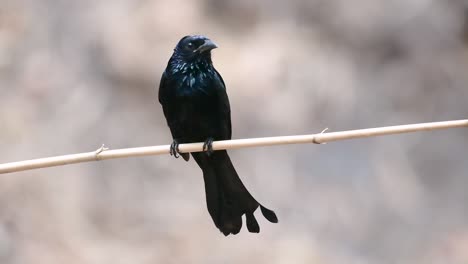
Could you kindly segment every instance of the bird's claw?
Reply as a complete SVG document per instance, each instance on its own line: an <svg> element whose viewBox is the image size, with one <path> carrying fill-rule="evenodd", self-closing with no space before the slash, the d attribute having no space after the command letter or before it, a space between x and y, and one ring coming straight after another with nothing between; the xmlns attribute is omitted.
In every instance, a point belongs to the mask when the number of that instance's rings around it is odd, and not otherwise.
<svg viewBox="0 0 468 264"><path fill-rule="evenodd" d="M209 156L214 152L212 144L213 144L213 138L209 138L204 142L203 147L203 151Z"/></svg>
<svg viewBox="0 0 468 264"><path fill-rule="evenodd" d="M179 144L177 140L173 140L173 141L170 146L170 155L176 157L174 158L179 158Z"/></svg>

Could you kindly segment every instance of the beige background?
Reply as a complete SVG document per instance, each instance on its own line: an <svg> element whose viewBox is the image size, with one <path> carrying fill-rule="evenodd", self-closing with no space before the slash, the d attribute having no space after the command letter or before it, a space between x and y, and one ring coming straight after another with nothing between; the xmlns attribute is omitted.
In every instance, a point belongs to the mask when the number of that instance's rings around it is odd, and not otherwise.
<svg viewBox="0 0 468 264"><path fill-rule="evenodd" d="M238 138L315 133L329 127L331 131L468 118L468 4L462 1L410 0L377 1L373 0L294 0L188 1L0 0L0 163L94 150L104 143L112 148L167 144L172 141L156 96L159 79L177 41L186 34L199 33L211 38L221 47L213 53L214 63L226 82L232 106L233 136ZM206 209L201 172L193 161L188 163L165 156L124 159L38 170L0 176L0 263L97 263L468 263L468 129L449 130L339 142L322 145L300 145L237 150L229 152L239 173L254 196L277 213L281 223L273 225L260 217L261 233L257 235L246 232L226 238L215 228Z"/></svg>

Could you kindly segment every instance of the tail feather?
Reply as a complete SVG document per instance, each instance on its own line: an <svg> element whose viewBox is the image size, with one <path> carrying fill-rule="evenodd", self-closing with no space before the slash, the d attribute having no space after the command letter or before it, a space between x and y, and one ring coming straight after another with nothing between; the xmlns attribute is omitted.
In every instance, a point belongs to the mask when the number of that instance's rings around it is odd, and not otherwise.
<svg viewBox="0 0 468 264"><path fill-rule="evenodd" d="M240 230L242 226L242 215L246 214L246 221L247 229L251 232L258 233L260 228L253 212L260 206L262 213L267 220L273 223L279 222L275 213L259 204L248 191L240 179L226 151L216 151L209 156L205 152L191 153L203 172L205 186L206 198L208 210L216 226L224 235L237 234Z"/></svg>
<svg viewBox="0 0 468 264"><path fill-rule="evenodd" d="M253 213L246 213L246 217L247 227L248 231L254 233L258 233L260 232L260 228L258 223Z"/></svg>
<svg viewBox="0 0 468 264"><path fill-rule="evenodd" d="M180 157L181 155L185 161L189 161L190 156L189 153L180 153Z"/></svg>
<svg viewBox="0 0 468 264"><path fill-rule="evenodd" d="M268 209L261 205L260 204L260 208L263 215L266 219L272 223L278 223L278 219L276 215L272 210Z"/></svg>

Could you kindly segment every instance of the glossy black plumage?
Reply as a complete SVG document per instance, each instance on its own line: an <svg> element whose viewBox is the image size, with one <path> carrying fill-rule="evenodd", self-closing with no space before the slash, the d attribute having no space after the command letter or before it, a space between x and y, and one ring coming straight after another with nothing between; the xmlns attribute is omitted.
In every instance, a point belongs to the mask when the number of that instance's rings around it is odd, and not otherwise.
<svg viewBox="0 0 468 264"><path fill-rule="evenodd" d="M258 233L260 229L253 213L260 206L262 212L266 219L274 223L278 222L275 213L259 204L246 189L239 177L226 151L210 151L210 144L212 140L220 140L231 139L231 128L230 105L223 79L213 66L211 59L211 50L217 46L206 37L197 35L183 37L177 45L162 76L159 89L159 100L161 104L174 141L171 148L171 154L177 157L178 153L178 143L201 142L206 142L208 152L190 153L193 157L203 172L208 210L216 226L224 235L237 234L242 226L242 215L246 214L246 224L249 231ZM179 153L187 162L190 156L186 153Z"/></svg>

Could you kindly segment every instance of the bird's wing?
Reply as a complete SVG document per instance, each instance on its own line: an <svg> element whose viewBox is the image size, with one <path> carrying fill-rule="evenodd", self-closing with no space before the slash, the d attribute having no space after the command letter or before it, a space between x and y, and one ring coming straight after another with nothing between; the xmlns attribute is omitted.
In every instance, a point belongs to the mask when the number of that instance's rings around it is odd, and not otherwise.
<svg viewBox="0 0 468 264"><path fill-rule="evenodd" d="M215 70L216 76L219 78L215 78L217 88L218 98L218 110L220 115L220 119L222 123L222 129L221 133L223 138L227 139L231 139L232 135L231 119L231 115L229 99L227 94L225 85L224 81L221 76L217 70Z"/></svg>
<svg viewBox="0 0 468 264"><path fill-rule="evenodd" d="M158 96L159 101L162 106L165 117L167 121L167 123L171 129L172 134L175 139L179 135L174 135L173 127L172 123L175 121L172 113L174 112L174 108L175 106L173 102L171 103L172 98L171 94L173 91L173 87L171 87L171 82L167 77L166 72L163 72L160 82Z"/></svg>
<svg viewBox="0 0 468 264"><path fill-rule="evenodd" d="M158 94L158 98L159 102L163 105L164 108L164 103L165 99L164 97L167 89L166 85L167 79L165 71L164 71L161 77Z"/></svg>
<svg viewBox="0 0 468 264"><path fill-rule="evenodd" d="M175 137L173 129L171 126L172 121L173 122L172 117L170 113L171 111L170 97L171 88L166 75L166 72L163 72L160 82L158 95L158 99L159 101L162 106L163 110L167 123L171 129L171 130L173 137Z"/></svg>
<svg viewBox="0 0 468 264"><path fill-rule="evenodd" d="M174 112L174 104L170 102L170 98L171 88L170 81L168 81L167 77L165 72L163 72L160 83L158 95L158 99L162 106L164 114L174 140L180 140L182 133L181 128L178 123L175 117L170 114ZM185 162L189 160L189 153L179 153L184 158Z"/></svg>

